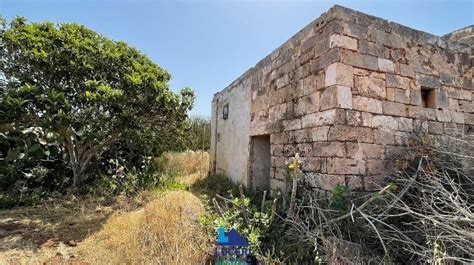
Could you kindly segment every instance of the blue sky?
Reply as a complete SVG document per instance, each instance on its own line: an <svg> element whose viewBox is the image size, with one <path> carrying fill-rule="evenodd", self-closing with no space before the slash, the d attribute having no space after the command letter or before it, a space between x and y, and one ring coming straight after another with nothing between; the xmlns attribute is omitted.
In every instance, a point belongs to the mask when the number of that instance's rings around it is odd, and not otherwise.
<svg viewBox="0 0 474 265"><path fill-rule="evenodd" d="M146 0L110 1L66 0L46 1L0 0L0 14L9 20L16 15L24 16L31 21L74 22L80 23L115 40L124 41L140 50L158 64L172 74L171 88L176 91L187 85L196 91L197 99L192 115L210 116L212 95L224 88L248 69L333 5L338 4L438 35L444 34L473 23L473 1L412 1L408 0L396 1L391 0L337 1L176 1L156 1Z"/></svg>

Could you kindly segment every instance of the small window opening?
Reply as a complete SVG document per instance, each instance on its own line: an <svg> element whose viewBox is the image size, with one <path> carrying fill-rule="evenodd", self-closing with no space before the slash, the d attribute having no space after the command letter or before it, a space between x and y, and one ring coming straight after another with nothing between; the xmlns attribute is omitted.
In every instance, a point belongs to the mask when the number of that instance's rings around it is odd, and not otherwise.
<svg viewBox="0 0 474 265"><path fill-rule="evenodd" d="M422 88L421 91L421 103L424 108L431 108L436 109L436 92L434 89L428 88Z"/></svg>
<svg viewBox="0 0 474 265"><path fill-rule="evenodd" d="M229 111L229 104L225 104L227 105L224 105L223 110L223 118L224 120L228 119Z"/></svg>

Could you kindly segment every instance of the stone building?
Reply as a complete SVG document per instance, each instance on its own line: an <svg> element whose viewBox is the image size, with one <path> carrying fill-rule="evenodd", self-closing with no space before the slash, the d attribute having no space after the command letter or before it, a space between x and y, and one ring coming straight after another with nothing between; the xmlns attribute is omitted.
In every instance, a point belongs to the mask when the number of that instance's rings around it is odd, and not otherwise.
<svg viewBox="0 0 474 265"><path fill-rule="evenodd" d="M311 23L245 73L222 91L216 94L212 102L212 112L211 173L221 173L254 189L285 189L285 162L298 151L303 160L304 182L315 189L330 190L338 183L345 183L354 188L368 191L378 189L384 175L384 169L394 155L402 152L408 135L415 130L435 136L472 133L474 122L472 79L473 53L468 43L473 41L473 25L442 37L436 36L339 6L334 6Z"/></svg>

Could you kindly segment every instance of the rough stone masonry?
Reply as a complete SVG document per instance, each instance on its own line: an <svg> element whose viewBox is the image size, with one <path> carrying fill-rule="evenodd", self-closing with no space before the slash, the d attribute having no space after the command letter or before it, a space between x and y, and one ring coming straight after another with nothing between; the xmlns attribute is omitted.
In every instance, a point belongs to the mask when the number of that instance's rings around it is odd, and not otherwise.
<svg viewBox="0 0 474 265"><path fill-rule="evenodd" d="M395 155L402 153L408 136L414 131L424 132L436 138L457 134L472 134L474 122L472 79L473 52L469 43L473 42L473 26L439 37L336 5L307 26L223 90L215 95L212 104L212 114L211 173L225 174L235 182L240 182L253 189L286 189L285 162L298 151L303 161L304 183L316 189L330 190L338 183L345 183L356 189L369 191L378 189L383 181L384 170Z"/></svg>

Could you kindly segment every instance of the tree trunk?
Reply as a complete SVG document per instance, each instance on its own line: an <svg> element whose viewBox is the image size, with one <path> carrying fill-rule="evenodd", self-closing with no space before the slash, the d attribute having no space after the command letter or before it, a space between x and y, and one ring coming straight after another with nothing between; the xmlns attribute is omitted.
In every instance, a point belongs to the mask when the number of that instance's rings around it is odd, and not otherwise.
<svg viewBox="0 0 474 265"><path fill-rule="evenodd" d="M78 167L77 169L75 166L72 167L73 171L73 181L72 186L77 187L80 181L81 177L79 173Z"/></svg>
<svg viewBox="0 0 474 265"><path fill-rule="evenodd" d="M114 133L108 137L101 143L95 146L91 146L90 144L86 143L80 143L73 134L64 136L64 144L69 157L69 161L71 165L73 172L73 179L72 186L77 187L83 180L84 173L87 169L90 162L93 158L98 156L102 153L104 148L109 146L121 135L118 133Z"/></svg>

